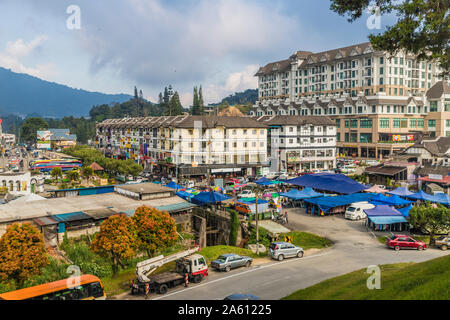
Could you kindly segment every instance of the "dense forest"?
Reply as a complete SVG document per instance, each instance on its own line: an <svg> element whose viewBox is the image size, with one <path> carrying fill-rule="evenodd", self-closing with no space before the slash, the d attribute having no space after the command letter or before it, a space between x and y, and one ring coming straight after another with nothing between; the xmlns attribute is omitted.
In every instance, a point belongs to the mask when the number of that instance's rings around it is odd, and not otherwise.
<svg viewBox="0 0 450 320"><path fill-rule="evenodd" d="M239 92L232 94L225 98L220 102L216 104L212 104L215 105L221 105L227 103L227 104L232 106L237 105L241 105L254 104L258 99L258 90L256 89L249 89L243 92Z"/></svg>

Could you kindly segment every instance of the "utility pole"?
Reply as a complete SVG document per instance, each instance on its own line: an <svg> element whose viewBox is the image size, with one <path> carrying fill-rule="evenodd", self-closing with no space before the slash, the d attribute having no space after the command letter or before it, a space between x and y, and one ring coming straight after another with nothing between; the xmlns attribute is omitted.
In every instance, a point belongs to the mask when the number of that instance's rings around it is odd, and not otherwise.
<svg viewBox="0 0 450 320"><path fill-rule="evenodd" d="M256 187L255 198L255 206L256 224L256 243L257 247L256 250L256 254L259 254L259 237L258 220L259 222L258 215L258 190Z"/></svg>

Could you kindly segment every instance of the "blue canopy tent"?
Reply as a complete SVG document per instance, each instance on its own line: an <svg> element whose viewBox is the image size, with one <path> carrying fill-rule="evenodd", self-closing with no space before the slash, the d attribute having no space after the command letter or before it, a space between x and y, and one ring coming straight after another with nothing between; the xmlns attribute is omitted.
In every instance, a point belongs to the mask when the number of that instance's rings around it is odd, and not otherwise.
<svg viewBox="0 0 450 320"><path fill-rule="evenodd" d="M300 191L296 189L292 188L289 192L279 194L282 196L295 200L301 200L309 198L321 197L325 195L324 194L316 192L311 188L307 187Z"/></svg>
<svg viewBox="0 0 450 320"><path fill-rule="evenodd" d="M299 186L309 187L321 190L334 192L342 194L351 194L361 192L369 187L365 186L342 174L316 173L318 174L309 174L292 179L286 181L287 183Z"/></svg>
<svg viewBox="0 0 450 320"><path fill-rule="evenodd" d="M274 184L274 182L264 177L261 178L255 181L256 184L263 185L270 185Z"/></svg>
<svg viewBox="0 0 450 320"><path fill-rule="evenodd" d="M402 197L408 196L414 194L414 193L409 191L406 187L400 187L392 191L386 193L388 194L400 196L404 196Z"/></svg>
<svg viewBox="0 0 450 320"><path fill-rule="evenodd" d="M189 193L185 191L180 191L176 192L176 195L180 197L185 200L190 201L190 199L194 197L195 196L191 193Z"/></svg>
<svg viewBox="0 0 450 320"><path fill-rule="evenodd" d="M174 189L183 189L183 187L172 181L170 182L166 185L164 186Z"/></svg>
<svg viewBox="0 0 450 320"><path fill-rule="evenodd" d="M374 208L370 209L364 209L364 213L365 212L367 216L402 216L402 214L397 210L388 205L376 205Z"/></svg>
<svg viewBox="0 0 450 320"><path fill-rule="evenodd" d="M365 222L375 230L389 230L393 229L397 231L402 231L402 224L407 223L407 221L400 211L387 205L378 205L371 209L365 209L364 211L369 219Z"/></svg>
<svg viewBox="0 0 450 320"><path fill-rule="evenodd" d="M416 200L429 201L436 202L437 199L433 196L424 192L421 189L420 191L411 195L407 196L407 198L408 198Z"/></svg>
<svg viewBox="0 0 450 320"><path fill-rule="evenodd" d="M368 201L377 194L371 193L355 193L355 194L339 196L326 196L314 198L306 199L304 201L317 207L317 208L325 213L329 213L334 208L345 206L349 205L353 203L358 202ZM311 213L314 213L314 206Z"/></svg>
<svg viewBox="0 0 450 320"><path fill-rule="evenodd" d="M210 192L201 192L192 198L191 201L192 203L200 205L214 204L220 202L231 199L231 197L225 195L217 192L212 191Z"/></svg>
<svg viewBox="0 0 450 320"><path fill-rule="evenodd" d="M409 206L402 208L397 209L404 217L408 217L409 216L409 212L413 207L413 206L411 203Z"/></svg>
<svg viewBox="0 0 450 320"><path fill-rule="evenodd" d="M441 193L434 195L435 199L435 203L436 202L449 206L450 204L450 196L447 194Z"/></svg>
<svg viewBox="0 0 450 320"><path fill-rule="evenodd" d="M371 199L370 203L374 205L386 205L401 206L411 204L412 202L401 198L397 195L391 196L393 197L388 197L384 195L380 194L376 194L378 195Z"/></svg>

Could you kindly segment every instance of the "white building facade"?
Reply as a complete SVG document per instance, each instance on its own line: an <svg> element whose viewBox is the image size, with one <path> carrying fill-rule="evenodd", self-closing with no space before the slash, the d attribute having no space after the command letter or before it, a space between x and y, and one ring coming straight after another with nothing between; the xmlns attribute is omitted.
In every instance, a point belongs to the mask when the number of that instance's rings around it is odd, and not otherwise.
<svg viewBox="0 0 450 320"><path fill-rule="evenodd" d="M325 170L330 170L336 167L336 123L332 120L326 117L310 116L297 116L280 115L276 116L268 116L254 117L259 121L269 126L268 141L269 141L268 152L268 156L271 164L270 170L274 172L284 171L291 172L308 172L314 169Z"/></svg>
<svg viewBox="0 0 450 320"><path fill-rule="evenodd" d="M96 146L105 151L108 155L122 159L132 159L146 166L158 166L162 172L185 175L183 176L229 173L234 173L242 175L255 175L260 173L262 168L267 166L267 126L249 117L184 116L137 118L109 119L97 124L97 135Z"/></svg>

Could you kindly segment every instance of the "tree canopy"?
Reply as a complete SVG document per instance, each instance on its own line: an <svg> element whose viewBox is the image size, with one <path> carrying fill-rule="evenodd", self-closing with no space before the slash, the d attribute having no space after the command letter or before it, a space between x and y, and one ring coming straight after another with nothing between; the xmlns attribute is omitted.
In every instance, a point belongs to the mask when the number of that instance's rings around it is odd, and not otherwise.
<svg viewBox="0 0 450 320"><path fill-rule="evenodd" d="M7 228L6 232L0 239L0 279L5 280L15 280L16 286L21 287L25 280L32 276L40 273L41 269L48 264L48 259L42 234L32 225L29 223L20 224L16 223Z"/></svg>
<svg viewBox="0 0 450 320"><path fill-rule="evenodd" d="M450 23L449 11L450 3L448 0L357 0L350 1L346 0L331 0L331 9L340 15L349 17L347 21L352 22L361 17L364 11L373 8L377 5L380 14L387 13L395 13L397 17L397 23L392 26L388 26L383 33L375 34L371 34L369 38L374 48L394 54L401 50L417 55L417 59L424 61L437 60L443 70L442 76L448 77L450 73L449 27Z"/></svg>
<svg viewBox="0 0 450 320"><path fill-rule="evenodd" d="M146 251L149 256L153 256L155 252L162 250L173 245L177 239L178 236L176 230L175 220L165 211L161 211L144 205L136 209L136 211L132 218L136 226L140 250Z"/></svg>
<svg viewBox="0 0 450 320"><path fill-rule="evenodd" d="M134 257L136 252L137 242L137 235L135 226L132 220L124 214L120 214L111 216L102 223L100 227L100 232L96 234L94 239L91 245L91 249L95 252L110 259L112 264L114 273L116 273L119 266L124 267L123 261Z"/></svg>
<svg viewBox="0 0 450 320"><path fill-rule="evenodd" d="M41 118L27 118L23 124L20 131L21 137L22 140L28 143L35 143L37 139L37 131L49 129L49 125L46 121Z"/></svg>
<svg viewBox="0 0 450 320"><path fill-rule="evenodd" d="M437 233L450 231L450 210L444 206L440 204L435 204L425 203L418 206L414 207L410 210L409 215L409 222L414 228L419 230L423 232L430 232L430 242L432 242L433 236Z"/></svg>

